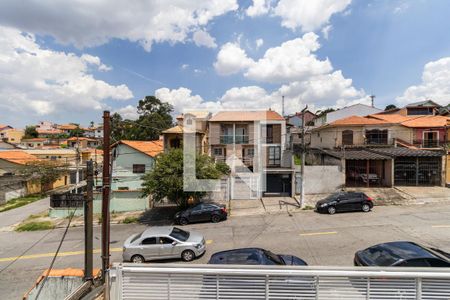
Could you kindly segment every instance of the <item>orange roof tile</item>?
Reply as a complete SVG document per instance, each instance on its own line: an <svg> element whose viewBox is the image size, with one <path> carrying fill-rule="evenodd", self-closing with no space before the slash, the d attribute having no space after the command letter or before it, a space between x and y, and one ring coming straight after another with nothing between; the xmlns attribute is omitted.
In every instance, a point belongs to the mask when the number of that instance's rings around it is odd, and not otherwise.
<svg viewBox="0 0 450 300"><path fill-rule="evenodd" d="M398 114L372 114L367 117L374 118L386 121L390 123L399 123L410 120L415 119L420 117L422 116L406 116Z"/></svg>
<svg viewBox="0 0 450 300"><path fill-rule="evenodd" d="M357 116L352 116L340 119L339 119L329 124L331 126L343 126L362 125L376 125L389 124L389 122L382 120L373 118Z"/></svg>
<svg viewBox="0 0 450 300"><path fill-rule="evenodd" d="M78 140L80 141L84 140L93 141L97 141L96 139L84 137L70 137L72 138L68 138L67 141L74 141Z"/></svg>
<svg viewBox="0 0 450 300"><path fill-rule="evenodd" d="M31 138L29 139L22 139L22 141L29 142L43 142L48 140L45 138Z"/></svg>
<svg viewBox="0 0 450 300"><path fill-rule="evenodd" d="M114 147L118 144L124 144L139 151L148 155L152 157L154 157L163 151L163 141L161 140L149 141L138 141L124 140L120 140L120 141L112 145L112 147Z"/></svg>
<svg viewBox="0 0 450 300"><path fill-rule="evenodd" d="M34 161L38 160L39 159L35 156L23 151L11 150L13 151L0 151L0 159L1 159L14 163L22 165L26 164L27 162Z"/></svg>
<svg viewBox="0 0 450 300"><path fill-rule="evenodd" d="M404 126L414 128L421 128L440 127L444 127L448 124L447 123L450 118L445 116L420 116L422 117L412 119L412 120L405 121L401 123Z"/></svg>
<svg viewBox="0 0 450 300"><path fill-rule="evenodd" d="M219 112L212 117L209 121L211 122L232 121L256 121L271 120L284 121L284 119L281 115L276 112L271 110L265 111L225 111Z"/></svg>
<svg viewBox="0 0 450 300"><path fill-rule="evenodd" d="M73 124L61 124L63 125L58 125L57 127L58 129L69 130L73 130L78 128L78 126Z"/></svg>

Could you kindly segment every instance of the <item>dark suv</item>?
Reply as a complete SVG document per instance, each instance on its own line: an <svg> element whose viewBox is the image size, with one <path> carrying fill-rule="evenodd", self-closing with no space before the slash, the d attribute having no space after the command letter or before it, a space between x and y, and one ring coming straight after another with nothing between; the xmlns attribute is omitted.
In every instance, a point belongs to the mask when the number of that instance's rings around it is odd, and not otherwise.
<svg viewBox="0 0 450 300"><path fill-rule="evenodd" d="M361 192L340 192L331 195L324 199L317 202L315 210L320 213L324 213L333 214L337 212L354 211L359 211L368 212L372 209L373 205L373 199L369 197L365 194Z"/></svg>

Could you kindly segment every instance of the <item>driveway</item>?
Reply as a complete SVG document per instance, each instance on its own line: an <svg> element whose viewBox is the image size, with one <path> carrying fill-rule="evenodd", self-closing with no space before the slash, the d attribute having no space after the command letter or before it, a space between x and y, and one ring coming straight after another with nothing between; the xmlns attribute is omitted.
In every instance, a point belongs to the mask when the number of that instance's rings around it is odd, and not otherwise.
<svg viewBox="0 0 450 300"><path fill-rule="evenodd" d="M0 231L10 230L12 226L20 222L25 219L32 214L37 214L44 211L49 208L49 197L42 199L26 205L18 208L13 209L0 213Z"/></svg>

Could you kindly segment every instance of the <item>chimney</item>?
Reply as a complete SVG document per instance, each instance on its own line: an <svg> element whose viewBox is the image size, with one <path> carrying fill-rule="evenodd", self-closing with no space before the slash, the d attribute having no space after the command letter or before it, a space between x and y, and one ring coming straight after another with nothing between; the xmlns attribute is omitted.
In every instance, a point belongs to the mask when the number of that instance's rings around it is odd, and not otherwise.
<svg viewBox="0 0 450 300"><path fill-rule="evenodd" d="M374 100L376 96L374 95L372 95L370 96L371 100L371 106L374 107Z"/></svg>

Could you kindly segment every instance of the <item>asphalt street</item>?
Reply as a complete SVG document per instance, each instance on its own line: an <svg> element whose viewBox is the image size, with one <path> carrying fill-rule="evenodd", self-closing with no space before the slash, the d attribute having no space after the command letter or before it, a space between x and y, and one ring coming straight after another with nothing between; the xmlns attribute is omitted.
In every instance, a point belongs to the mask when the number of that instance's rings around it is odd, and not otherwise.
<svg viewBox="0 0 450 300"><path fill-rule="evenodd" d="M277 253L297 255L312 265L337 265L348 266L352 265L354 252L377 243L398 240L410 240L450 251L450 207L445 204L426 205L377 207L371 213L344 213L331 216L318 214L311 211L303 211L291 215L285 214L238 217L233 217L226 221L216 224L208 223L188 225L182 228L188 230L195 230L204 234L207 241L207 253L192 263L206 263L213 252L240 247L263 247ZM48 266L57 247L64 230L56 229L51 231L29 232L0 232L0 299L19 299L34 283L37 278ZM82 227L70 228L54 268L83 268L83 254L84 244ZM111 262L121 262L121 250L123 242L130 234L144 230L147 226L135 224L111 226ZM94 233L95 261L96 267L100 267L100 227L95 227Z"/></svg>

